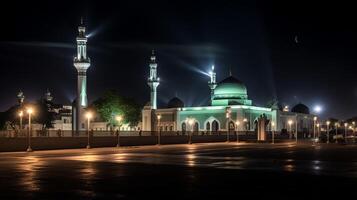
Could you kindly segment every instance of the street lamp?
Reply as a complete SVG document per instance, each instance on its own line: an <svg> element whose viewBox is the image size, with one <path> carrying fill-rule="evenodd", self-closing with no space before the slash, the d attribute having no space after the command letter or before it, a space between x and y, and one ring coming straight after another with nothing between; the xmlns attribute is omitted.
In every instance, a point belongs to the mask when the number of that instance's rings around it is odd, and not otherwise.
<svg viewBox="0 0 357 200"><path fill-rule="evenodd" d="M87 120L87 144L86 148L88 149L92 148L90 146L90 130L89 132L90 128L90 119L92 118L92 114L91 112L87 112L85 116L86 116Z"/></svg>
<svg viewBox="0 0 357 200"><path fill-rule="evenodd" d="M157 123L158 136L157 145L160 145L161 143L161 128L159 128L160 126L160 121L162 117L161 114L159 114L157 115L158 125Z"/></svg>
<svg viewBox="0 0 357 200"><path fill-rule="evenodd" d="M22 123L23 115L23 111L21 110L18 114L20 119L19 124L19 128L21 134L22 128Z"/></svg>
<svg viewBox="0 0 357 200"><path fill-rule="evenodd" d="M327 143L329 143L329 126L331 122L330 121L326 121L327 129L326 127L327 137Z"/></svg>
<svg viewBox="0 0 357 200"><path fill-rule="evenodd" d="M320 134L320 123L318 123L316 124L317 130L317 135L319 138Z"/></svg>
<svg viewBox="0 0 357 200"><path fill-rule="evenodd" d="M344 129L344 135L345 143L347 143L347 137L346 139L347 133L347 131L348 123L344 123L344 127L345 131Z"/></svg>
<svg viewBox="0 0 357 200"><path fill-rule="evenodd" d="M353 142L355 138L355 126L356 124L353 120L352 125L353 128L352 128Z"/></svg>
<svg viewBox="0 0 357 200"><path fill-rule="evenodd" d="M239 143L239 129L240 121L237 120L235 123L236 124L237 134L237 143Z"/></svg>
<svg viewBox="0 0 357 200"><path fill-rule="evenodd" d="M316 129L315 131L316 127L316 124L317 118L318 117L314 116L313 121L313 137L315 142L316 134Z"/></svg>
<svg viewBox="0 0 357 200"><path fill-rule="evenodd" d="M31 135L32 137L31 128L31 116L33 112L33 109L32 108L28 108L27 111L29 117L28 118L28 145L27 152L32 152L31 143Z"/></svg>
<svg viewBox="0 0 357 200"><path fill-rule="evenodd" d="M230 124L231 113L231 109L232 108L228 107L226 109L226 114L227 128L227 141L225 142L229 142L229 132L230 126L229 128Z"/></svg>
<svg viewBox="0 0 357 200"><path fill-rule="evenodd" d="M120 147L120 131L121 123L123 119L124 118L120 115L117 115L119 116L115 116L117 117L115 118L118 123L118 128L119 126L118 130L117 139L117 147Z"/></svg>
<svg viewBox="0 0 357 200"><path fill-rule="evenodd" d="M189 140L188 144L192 144L192 136L194 127L193 127L195 119L194 121L194 118L190 118L188 119L187 120L187 121L189 125L191 128L191 132L189 134Z"/></svg>
<svg viewBox="0 0 357 200"><path fill-rule="evenodd" d="M338 130L339 124L337 121L335 124L335 130L336 128L335 132L336 136L335 136L336 138L335 141L336 139L335 143L339 142L337 140Z"/></svg>
<svg viewBox="0 0 357 200"><path fill-rule="evenodd" d="M292 120L288 120L289 129L290 139L292 138L292 130L291 126L293 122Z"/></svg>
<svg viewBox="0 0 357 200"><path fill-rule="evenodd" d="M271 126L272 136L272 144L274 144L274 138L275 132L274 134L275 123L273 122L271 122Z"/></svg>

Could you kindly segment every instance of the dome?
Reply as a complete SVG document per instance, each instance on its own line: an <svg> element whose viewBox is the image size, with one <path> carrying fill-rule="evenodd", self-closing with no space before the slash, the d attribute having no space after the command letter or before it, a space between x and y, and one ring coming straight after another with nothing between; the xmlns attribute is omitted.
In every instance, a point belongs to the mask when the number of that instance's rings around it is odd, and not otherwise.
<svg viewBox="0 0 357 200"><path fill-rule="evenodd" d="M229 77L225 79L218 83L217 87L214 90L214 99L232 99L230 98L237 99L246 99L247 97L247 90L245 85L240 81L232 76L229 76Z"/></svg>
<svg viewBox="0 0 357 200"><path fill-rule="evenodd" d="M220 82L219 82L213 92L213 96L212 103L213 106L218 106L237 105L252 105L252 102L248 98L246 86L245 87L244 83L237 79L232 76L230 76Z"/></svg>
<svg viewBox="0 0 357 200"><path fill-rule="evenodd" d="M170 108L179 108L184 107L184 102L178 98L176 97L175 97L171 99L168 103L167 107Z"/></svg>
<svg viewBox="0 0 357 200"><path fill-rule="evenodd" d="M296 105L291 109L291 112L300 113L306 114L310 114L309 108L305 105L301 103L300 103Z"/></svg>

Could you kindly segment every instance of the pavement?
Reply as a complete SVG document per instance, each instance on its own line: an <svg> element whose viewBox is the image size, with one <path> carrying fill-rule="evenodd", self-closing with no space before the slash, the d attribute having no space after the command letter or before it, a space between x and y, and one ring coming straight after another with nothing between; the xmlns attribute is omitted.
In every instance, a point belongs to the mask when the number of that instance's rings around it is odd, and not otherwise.
<svg viewBox="0 0 357 200"><path fill-rule="evenodd" d="M175 199L230 198L234 197L251 198L281 198L288 199L330 197L335 194L341 197L355 197L357 185L357 146L353 145L329 144L306 144L285 143L271 144L239 143L224 143L169 145L108 148L57 150L28 152L0 153L0 199L132 199Z"/></svg>

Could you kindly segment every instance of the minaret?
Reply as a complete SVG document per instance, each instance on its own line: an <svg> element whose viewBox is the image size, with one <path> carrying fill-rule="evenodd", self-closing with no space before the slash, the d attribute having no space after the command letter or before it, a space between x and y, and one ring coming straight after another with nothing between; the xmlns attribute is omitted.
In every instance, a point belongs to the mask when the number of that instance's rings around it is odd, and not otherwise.
<svg viewBox="0 0 357 200"><path fill-rule="evenodd" d="M17 95L18 102L21 107L24 101L25 97L22 91L20 90L18 94Z"/></svg>
<svg viewBox="0 0 357 200"><path fill-rule="evenodd" d="M157 109L157 87L159 84L160 79L157 76L157 68L156 57L154 51L155 50L152 50L152 54L150 60L150 75L148 79L148 85L149 85L151 90L151 94L150 99L151 109Z"/></svg>
<svg viewBox="0 0 357 200"><path fill-rule="evenodd" d="M214 93L214 89L215 89L217 85L216 80L216 74L214 65L213 64L210 73L209 71L210 77L210 81L208 83L209 88L210 86L211 92L211 104L213 99Z"/></svg>
<svg viewBox="0 0 357 200"><path fill-rule="evenodd" d="M48 102L51 102L53 99L53 97L52 97L50 92L48 88L46 92L44 95L44 100Z"/></svg>
<svg viewBox="0 0 357 200"><path fill-rule="evenodd" d="M85 123L84 112L84 108L88 107L87 106L87 100L86 77L86 72L90 65L90 60L88 56L87 58L87 38L85 34L85 29L86 29L83 23L83 19L81 19L81 24L78 28L79 34L76 39L77 41L77 55L74 59L74 65L77 70L78 73L77 78L77 96L76 100L75 121L75 126L75 130L79 130L84 129L82 124Z"/></svg>

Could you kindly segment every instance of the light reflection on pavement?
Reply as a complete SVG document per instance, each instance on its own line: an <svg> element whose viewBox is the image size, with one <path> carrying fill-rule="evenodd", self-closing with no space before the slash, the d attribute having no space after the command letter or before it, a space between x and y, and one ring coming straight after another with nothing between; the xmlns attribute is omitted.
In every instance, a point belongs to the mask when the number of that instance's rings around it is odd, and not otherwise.
<svg viewBox="0 0 357 200"><path fill-rule="evenodd" d="M86 149L39 151L28 153L21 152L15 153L1 153L0 164L0 179L2 185L8 184L1 189L3 196L7 191L22 192L15 195L27 197L38 197L37 193L43 197L51 196L56 189L56 184L63 184L61 191L68 192L68 196L74 195L87 198L108 197L102 190L108 190L109 193L114 195L109 197L118 198L125 197L124 193L133 189L128 186L127 190L119 192L111 192L111 184L117 183L124 179L129 182L128 176L139 180L143 176L134 177L138 174L150 175L150 173L157 173L155 170L162 166L171 166L198 169L234 170L243 171L283 172L295 174L318 175L357 178L357 151L357 147L353 146L332 145L318 145L314 146L303 144L297 146L291 143L277 144L255 144L218 143L214 144L172 145L134 147ZM196 172L184 171L183 176L188 175L187 184L194 184ZM107 188L99 185L108 183L113 181ZM135 168L130 168L126 166L135 166Z"/></svg>

